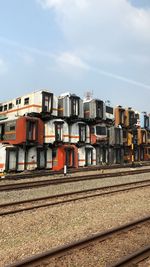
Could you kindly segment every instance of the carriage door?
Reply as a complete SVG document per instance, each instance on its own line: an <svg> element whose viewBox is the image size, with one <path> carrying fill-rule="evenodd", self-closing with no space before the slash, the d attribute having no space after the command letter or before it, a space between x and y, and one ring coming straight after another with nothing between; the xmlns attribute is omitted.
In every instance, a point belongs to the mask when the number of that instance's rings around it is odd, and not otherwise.
<svg viewBox="0 0 150 267"><path fill-rule="evenodd" d="M42 112L47 112L52 113L53 109L53 94L51 93L46 92L42 92Z"/></svg>
<svg viewBox="0 0 150 267"><path fill-rule="evenodd" d="M0 141L2 141L4 136L4 124L1 124L0 127Z"/></svg>
<svg viewBox="0 0 150 267"><path fill-rule="evenodd" d="M33 142L37 141L38 137L38 121L34 120L27 120L27 141L32 142Z"/></svg>
<svg viewBox="0 0 150 267"><path fill-rule="evenodd" d="M96 164L98 165L102 165L102 148L100 147L96 147Z"/></svg>
<svg viewBox="0 0 150 267"><path fill-rule="evenodd" d="M143 161L144 161L144 147L141 147L140 150L140 160Z"/></svg>
<svg viewBox="0 0 150 267"><path fill-rule="evenodd" d="M85 155L86 153L85 158L85 162L86 166L92 165L93 161L93 149L91 148L85 148Z"/></svg>
<svg viewBox="0 0 150 267"><path fill-rule="evenodd" d="M16 171L18 166L18 149L14 148L6 148L6 171Z"/></svg>
<svg viewBox="0 0 150 267"><path fill-rule="evenodd" d="M46 150L42 148L37 148L37 167L40 169L42 169L46 167Z"/></svg>
<svg viewBox="0 0 150 267"><path fill-rule="evenodd" d="M116 164L120 164L121 162L121 152L120 148L116 148Z"/></svg>
<svg viewBox="0 0 150 267"><path fill-rule="evenodd" d="M74 149L72 148L67 148L65 149L66 155L66 162L65 163L67 167L74 167Z"/></svg>

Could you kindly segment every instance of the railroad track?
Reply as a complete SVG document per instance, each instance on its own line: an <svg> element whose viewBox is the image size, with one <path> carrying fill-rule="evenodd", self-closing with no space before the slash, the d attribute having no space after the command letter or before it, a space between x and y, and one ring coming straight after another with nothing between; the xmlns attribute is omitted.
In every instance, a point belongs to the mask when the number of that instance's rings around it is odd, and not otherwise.
<svg viewBox="0 0 150 267"><path fill-rule="evenodd" d="M145 260L150 257L150 246L145 246L144 248L140 249L135 252L130 254L125 257L121 258L120 260L115 263L109 266L112 267L118 267L137 266L137 265ZM146 266L148 267L148 265Z"/></svg>
<svg viewBox="0 0 150 267"><path fill-rule="evenodd" d="M98 170L104 170L126 168L135 167L139 167L150 166L150 162L135 162L134 165L131 163L122 164L108 165L104 165L97 166L99 165L87 167L72 168L68 168L67 173L74 173L91 171ZM6 175L5 180L16 180L23 179L34 178L44 176L50 176L59 174L63 174L63 170L58 171L48 170L34 170L31 172L21 173L11 174L11 173Z"/></svg>
<svg viewBox="0 0 150 267"><path fill-rule="evenodd" d="M32 199L13 202L3 203L5 204L0 204L0 216L10 215L13 214L25 211L51 206L66 204L72 202L95 197L99 196L103 196L116 193L132 190L136 189L150 186L150 180L147 180L143 181L139 181L120 184L112 185L110 186L98 187L90 189L81 190L59 194L47 196L46 197L34 198Z"/></svg>
<svg viewBox="0 0 150 267"><path fill-rule="evenodd" d="M5 191L19 190L23 190L31 188L40 187L44 186L55 185L65 183L70 183L87 180L92 180L96 179L109 178L121 176L132 175L136 174L149 173L150 171L150 169L141 169L143 170L137 169L139 170L131 170L113 173L106 173L100 174L86 175L80 176L66 177L51 179L36 181L25 182L6 184L0 185L0 192Z"/></svg>
<svg viewBox="0 0 150 267"><path fill-rule="evenodd" d="M119 238L123 241L124 240L124 236L128 234L131 230L132 231L132 235L133 237L133 232L134 230L137 236L136 230L140 227L146 227L146 229L149 229L150 220L150 216L148 216L135 221L133 221L130 223L119 226L106 231L91 235L80 240L71 242L71 243L63 245L36 255L27 258L23 260L17 262L13 264L7 265L7 267L11 267L42 266L49 266L48 263L51 263L52 260L55 260L56 266L61 266L63 265L58 265L62 262L64 263L64 260L71 255L73 255L78 251L82 253L83 255L83 251L86 250L98 242L99 243L109 240L117 238ZM147 248L147 253L149 253L150 249L150 245ZM116 266L123 266L121 265L112 265L113 267ZM78 257L79 262L80 261L80 257ZM67 266L68 265L64 265L63 266ZM73 265L73 260L72 263Z"/></svg>

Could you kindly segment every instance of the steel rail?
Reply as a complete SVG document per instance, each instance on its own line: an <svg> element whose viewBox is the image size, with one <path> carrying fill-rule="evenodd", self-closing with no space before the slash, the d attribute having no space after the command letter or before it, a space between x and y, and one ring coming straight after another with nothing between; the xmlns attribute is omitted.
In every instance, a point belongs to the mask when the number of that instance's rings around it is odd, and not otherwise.
<svg viewBox="0 0 150 267"><path fill-rule="evenodd" d="M136 264L137 264L146 259L150 257L150 246L146 246L141 249L122 258L117 262L109 266L110 267L124 267L129 266L128 264L130 264L130 266L136 266Z"/></svg>
<svg viewBox="0 0 150 267"><path fill-rule="evenodd" d="M120 234L124 232L128 231L134 228L135 228L141 224L148 222L150 220L150 216L133 221L133 222L122 225L121 226L112 228L103 232L98 233L84 238L80 240L71 242L71 243L63 245L41 253L35 255L24 259L15 263L10 264L4 267L21 267L38 266L35 264L38 264L45 260L50 259L55 257L56 258L60 256L64 256L67 253L75 249L80 249L91 244L93 242L100 241L100 242L105 240L111 237L116 234Z"/></svg>
<svg viewBox="0 0 150 267"><path fill-rule="evenodd" d="M26 207L12 210L5 210L0 212L0 216L10 215L13 214L25 211L47 207L52 206L74 202L78 200L82 200L95 197L108 195L132 190L150 186L150 180L148 180L144 185L142 184L146 181L140 181L115 185L102 187L96 188L88 189L60 194L52 195L45 197L38 198L27 200L13 202L1 204L0 208L10 208L13 206L31 203L33 202L33 206ZM134 185L135 184L140 184L142 185L137 185L135 186L112 190L93 194L87 195L88 192L89 193L95 191L105 190L110 189L117 187L121 187ZM34 205L34 202L49 200L56 199L54 198L58 199L57 201L45 203L37 205ZM59 200L59 199L70 196L71 197L78 194L80 195L78 196L78 197L66 199ZM85 192L86 194L85 196L79 196L84 194Z"/></svg>
<svg viewBox="0 0 150 267"><path fill-rule="evenodd" d="M145 169L141 170L131 170L114 173L108 173L98 174L79 176L70 177L66 177L44 180L37 181L33 181L27 182L6 184L0 185L0 192L4 191L19 190L24 190L30 188L45 186L51 185L55 185L65 183L69 183L87 180L92 180L96 179L109 178L121 176L131 175L138 174L149 173L150 171L150 169Z"/></svg>
<svg viewBox="0 0 150 267"><path fill-rule="evenodd" d="M135 162L134 165L131 163L118 164L110 165L99 165L87 167L72 168L68 168L68 173L74 173L90 171L115 169L125 168L138 167L150 166L150 162L146 161L144 162ZM40 177L42 173L42 176L49 176L57 174L63 174L63 170L57 171L49 170L45 170L41 169L43 170L33 170L32 172L11 174L11 173L6 175L5 180L11 180L24 179Z"/></svg>

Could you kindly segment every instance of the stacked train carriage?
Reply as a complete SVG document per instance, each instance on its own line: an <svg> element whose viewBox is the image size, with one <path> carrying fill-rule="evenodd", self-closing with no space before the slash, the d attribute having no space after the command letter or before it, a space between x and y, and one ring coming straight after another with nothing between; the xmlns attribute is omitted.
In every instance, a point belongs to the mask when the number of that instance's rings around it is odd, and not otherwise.
<svg viewBox="0 0 150 267"><path fill-rule="evenodd" d="M48 169L59 170L63 169L66 164L67 167L75 168L87 166L109 164L120 164L124 162L141 161L150 159L150 116L145 112L140 113L136 112L131 108L124 108L118 105L115 109L100 99L87 99L83 101L80 97L74 94L65 93L57 97L51 92L45 90L41 90L0 104L0 172L9 171L19 171L39 169Z"/></svg>

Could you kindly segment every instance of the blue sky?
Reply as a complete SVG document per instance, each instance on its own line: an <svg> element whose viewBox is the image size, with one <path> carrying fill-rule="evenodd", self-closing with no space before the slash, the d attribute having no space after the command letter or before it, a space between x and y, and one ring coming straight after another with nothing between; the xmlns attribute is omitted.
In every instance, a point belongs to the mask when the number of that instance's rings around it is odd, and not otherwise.
<svg viewBox="0 0 150 267"><path fill-rule="evenodd" d="M105 100L110 100L113 105L120 104L124 106L131 106L140 111L146 110L150 113L150 107L149 103L150 95L150 0L144 0L69 0L0 0L0 91L1 93L0 102L40 89L48 89L53 91L57 95L63 92L68 91L74 92L83 98L86 91L93 91L93 96Z"/></svg>

